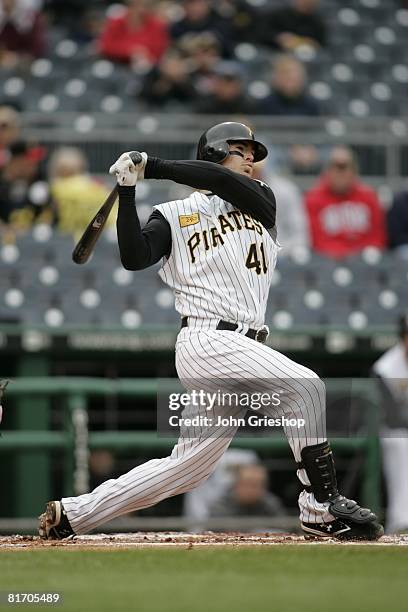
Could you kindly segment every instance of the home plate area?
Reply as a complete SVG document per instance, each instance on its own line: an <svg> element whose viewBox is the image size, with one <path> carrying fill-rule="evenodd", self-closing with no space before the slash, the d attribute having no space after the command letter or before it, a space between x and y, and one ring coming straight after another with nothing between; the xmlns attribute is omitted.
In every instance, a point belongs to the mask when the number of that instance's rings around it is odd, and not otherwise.
<svg viewBox="0 0 408 612"><path fill-rule="evenodd" d="M63 540L51 541L45 541L36 536L23 536L19 535L5 536L0 536L0 549L43 548L49 547L78 548L109 548L178 547L187 548L211 546L230 546L237 547L241 546L306 545L338 545L342 546L367 545L371 546L408 545L408 534L384 536L377 542L340 542L334 539L328 538L324 540L307 540L300 535L269 533L268 532L247 534L237 532L219 533L209 532L197 534L170 532L140 532L136 533L102 534L77 536Z"/></svg>

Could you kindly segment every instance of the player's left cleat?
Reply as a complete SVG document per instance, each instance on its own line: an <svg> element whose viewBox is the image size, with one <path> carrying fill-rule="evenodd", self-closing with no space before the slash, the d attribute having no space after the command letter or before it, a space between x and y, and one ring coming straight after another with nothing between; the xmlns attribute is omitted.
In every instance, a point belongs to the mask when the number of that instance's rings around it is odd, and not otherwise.
<svg viewBox="0 0 408 612"><path fill-rule="evenodd" d="M39 517L39 524L38 531L41 538L44 539L54 540L63 539L75 534L70 524L63 507L61 501L48 501L44 514L43 512Z"/></svg>
<svg viewBox="0 0 408 612"><path fill-rule="evenodd" d="M363 540L370 541L379 539L384 533L384 529L378 521L377 516L369 509L360 507L354 500L348 499L340 495L338 495L330 501L329 512L335 517L334 521L323 523L302 523L301 527L307 539L316 538L334 538L340 540Z"/></svg>

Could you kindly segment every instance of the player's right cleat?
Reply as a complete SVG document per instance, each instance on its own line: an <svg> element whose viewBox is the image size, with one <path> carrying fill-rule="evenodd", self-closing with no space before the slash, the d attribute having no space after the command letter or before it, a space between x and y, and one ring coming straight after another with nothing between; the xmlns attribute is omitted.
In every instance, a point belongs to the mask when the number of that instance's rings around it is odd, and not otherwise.
<svg viewBox="0 0 408 612"><path fill-rule="evenodd" d="M317 502L328 504L328 512L336 519L330 522L310 523L301 523L302 530L308 538L314 537L323 538L333 537L340 540L376 540L384 534L384 530L377 517L370 509L360 507L356 501L348 499L340 494L337 487L336 474L332 452L329 443L326 441L321 443L304 447L301 451L302 462L298 463L298 468L305 470L310 482L310 486L306 486L305 490L313 494Z"/></svg>
<svg viewBox="0 0 408 612"><path fill-rule="evenodd" d="M43 512L39 517L39 524L38 531L41 538L44 539L54 540L63 539L75 534L65 513L65 511L60 501L48 501L44 514Z"/></svg>
<svg viewBox="0 0 408 612"><path fill-rule="evenodd" d="M377 516L369 509L360 507L354 500L348 499L340 495L338 495L330 501L329 512L335 517L335 521L316 523L302 523L301 527L307 539L316 538L335 538L339 540L366 540L370 541L379 539L384 533L384 529L378 521Z"/></svg>
<svg viewBox="0 0 408 612"><path fill-rule="evenodd" d="M383 527L377 522L370 523L362 525L352 524L348 524L344 521L337 520L327 523L300 523L305 539L324 539L331 538L343 541L371 541L378 540L384 533Z"/></svg>

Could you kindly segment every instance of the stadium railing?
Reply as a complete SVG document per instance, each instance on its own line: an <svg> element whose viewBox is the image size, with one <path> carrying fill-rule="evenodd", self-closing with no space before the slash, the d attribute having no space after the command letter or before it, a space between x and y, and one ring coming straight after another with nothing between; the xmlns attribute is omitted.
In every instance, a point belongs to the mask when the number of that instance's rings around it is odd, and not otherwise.
<svg viewBox="0 0 408 612"><path fill-rule="evenodd" d="M173 159L185 159L194 156L199 136L208 126L221 121L231 121L231 117L180 113L172 113L170 122L168 113L119 113L107 115L103 113L81 113L58 112L54 113L24 113L25 134L28 138L37 140L52 149L60 144L74 144L82 147L88 156L92 172L106 173L112 162L120 153L131 148L147 151L150 155ZM263 139L272 151L274 147L285 147L296 144L310 144L325 149L340 143L352 146L358 154L361 174L369 178L372 186L398 190L404 183L403 177L407 170L408 150L408 119L404 117L374 117L360 118L329 116L315 118L254 116L245 118L256 131L258 138ZM301 175L295 177L301 186L307 186L315 176ZM90 118L88 130L83 132L84 116ZM235 119L240 121L244 118L239 116Z"/></svg>

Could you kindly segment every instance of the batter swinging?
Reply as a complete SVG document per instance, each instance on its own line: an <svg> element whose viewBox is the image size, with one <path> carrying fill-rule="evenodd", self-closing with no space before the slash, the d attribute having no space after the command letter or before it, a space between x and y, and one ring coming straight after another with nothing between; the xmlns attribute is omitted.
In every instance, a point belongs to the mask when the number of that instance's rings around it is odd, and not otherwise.
<svg viewBox="0 0 408 612"><path fill-rule="evenodd" d="M117 176L119 195L117 229L121 259L125 268L132 270L143 269L163 259L160 276L174 290L176 310L181 314L181 327L176 344L176 368L181 381L188 391L196 388L197 382L207 391L230 390L241 380L247 391L272 393L278 385L281 400L279 405L263 409L268 416L286 416L305 423L301 432L288 425L284 428L297 465L297 475L304 488L299 497L301 527L307 537L334 537L338 539L378 539L384 532L374 513L338 493L333 456L325 434L325 389L323 383L315 373L264 344L268 331L263 322L271 280L279 248L275 224L276 204L274 195L267 185L252 178L255 163L265 158L268 152L247 126L232 121L213 126L203 134L199 142L196 161L167 161L142 154L142 162L135 166L127 153L122 154L109 171ZM203 426L191 428L181 426L180 438L169 457L151 460L116 479L108 480L88 494L49 502L40 519L39 534L44 539L59 539L74 534L83 534L115 517L153 505L165 498L186 492L203 482L211 473L236 432L236 427L226 424L215 431ZM188 198L156 205L145 227L141 229L135 206L135 184L141 179L168 179L197 189ZM182 415L193 416L199 414L203 407L188 406ZM245 410L238 405L230 408L229 416L241 417Z"/></svg>

